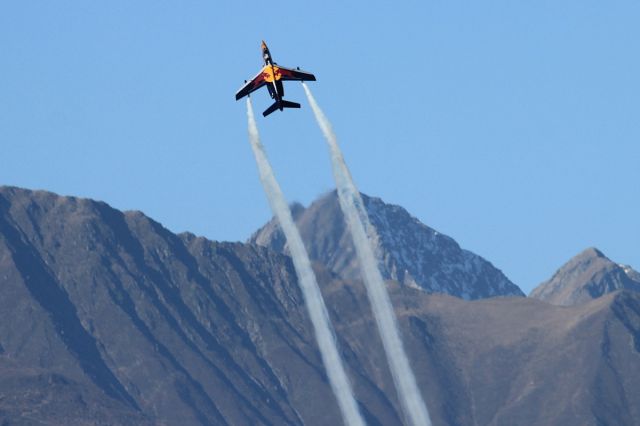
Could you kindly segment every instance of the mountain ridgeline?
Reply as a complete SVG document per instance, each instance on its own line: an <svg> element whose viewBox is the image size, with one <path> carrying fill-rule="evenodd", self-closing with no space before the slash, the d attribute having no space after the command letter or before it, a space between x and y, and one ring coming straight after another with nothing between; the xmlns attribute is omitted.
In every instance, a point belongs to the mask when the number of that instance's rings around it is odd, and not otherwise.
<svg viewBox="0 0 640 426"><path fill-rule="evenodd" d="M337 404L330 389L291 263L273 231L266 245L215 242L187 233L175 235L140 212L120 212L101 202L9 187L0 187L0 424L237 425L341 425ZM407 215L405 211L372 198L365 198L378 239L378 246L405 346L434 425L632 425L640 422L640 294L628 286L605 286L611 290L567 307L525 297L494 267ZM402 425L399 406L369 306L352 254L341 252L348 249L334 199L329 195L308 208L293 210L316 262L314 266L360 408L369 425ZM333 214L310 215L321 203L333 204ZM632 280L635 271L621 267Z"/></svg>

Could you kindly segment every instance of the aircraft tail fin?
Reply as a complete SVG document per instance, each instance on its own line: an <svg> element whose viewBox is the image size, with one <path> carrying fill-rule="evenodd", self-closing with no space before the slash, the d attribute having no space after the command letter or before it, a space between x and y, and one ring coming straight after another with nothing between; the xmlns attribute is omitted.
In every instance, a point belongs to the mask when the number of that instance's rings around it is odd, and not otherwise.
<svg viewBox="0 0 640 426"><path fill-rule="evenodd" d="M281 100L280 102L276 101L268 108L263 112L263 116L266 117L277 109L290 108L299 108L301 107L299 103L291 102L292 101Z"/></svg>

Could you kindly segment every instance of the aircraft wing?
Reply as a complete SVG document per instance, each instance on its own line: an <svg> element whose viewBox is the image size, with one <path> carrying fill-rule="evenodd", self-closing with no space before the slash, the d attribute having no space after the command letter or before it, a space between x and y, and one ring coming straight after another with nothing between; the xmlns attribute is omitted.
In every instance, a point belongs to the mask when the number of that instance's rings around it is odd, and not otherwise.
<svg viewBox="0 0 640 426"><path fill-rule="evenodd" d="M240 99L254 91L260 88L266 84L265 75L262 69L253 79L249 81L240 89L238 91L235 96L237 101Z"/></svg>
<svg viewBox="0 0 640 426"><path fill-rule="evenodd" d="M289 69L278 65L280 75L280 79L285 81L289 80L300 81L317 81L314 75L308 72L303 71L298 69Z"/></svg>

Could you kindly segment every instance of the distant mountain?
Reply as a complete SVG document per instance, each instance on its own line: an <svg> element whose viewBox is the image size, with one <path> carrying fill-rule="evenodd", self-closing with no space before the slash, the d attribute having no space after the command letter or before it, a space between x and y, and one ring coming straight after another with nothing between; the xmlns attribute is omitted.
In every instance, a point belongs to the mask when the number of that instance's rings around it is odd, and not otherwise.
<svg viewBox="0 0 640 426"><path fill-rule="evenodd" d="M104 425L341 425L337 405L328 384L289 258L265 248L239 243L217 243L188 234L175 235L139 212L120 212L101 202L0 186L0 425L27 424ZM389 286L407 352L435 425L640 425L640 293L621 290L577 306L560 307L529 298L494 298L470 302L445 295L432 294L390 281ZM399 406L364 288L358 280L342 280L318 263L316 270L357 400L369 425L402 425Z"/></svg>
<svg viewBox="0 0 640 426"><path fill-rule="evenodd" d="M640 274L628 266L615 263L606 257L602 252L595 248L588 248L570 260L557 271L550 280L542 283L531 292L530 296L553 304L566 306L580 304L618 290L624 290L640 291Z"/></svg>
<svg viewBox="0 0 640 426"><path fill-rule="evenodd" d="M429 292L447 294L469 300L501 296L524 296L523 292L498 269L481 257L460 247L453 239L434 230L423 224L401 207L384 203L381 199L361 194L371 221L375 248L384 278L395 280L407 286L420 288ZM320 263L344 279L351 280L361 278L354 247L340 208L335 191L322 197L306 208L299 204L292 205L292 212L311 258ZM279 252L286 252L284 237L274 219L251 236L249 242L268 247Z"/></svg>

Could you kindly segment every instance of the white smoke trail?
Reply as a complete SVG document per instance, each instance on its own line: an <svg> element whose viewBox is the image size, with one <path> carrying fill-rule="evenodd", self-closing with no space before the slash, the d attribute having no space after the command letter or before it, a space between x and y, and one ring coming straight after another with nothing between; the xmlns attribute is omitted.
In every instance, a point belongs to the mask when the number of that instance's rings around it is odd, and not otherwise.
<svg viewBox="0 0 640 426"><path fill-rule="evenodd" d="M260 178L267 196L269 204L281 227L287 242L312 324L314 328L316 338L331 387L337 399L345 424L349 426L365 426L364 421L361 416L348 379L341 360L325 304L323 299L305 247L291 215L289 207L279 186L260 140L252 106L250 99L247 99L248 128L250 143L258 166Z"/></svg>
<svg viewBox="0 0 640 426"><path fill-rule="evenodd" d="M371 227L362 199L354 183L337 142L337 138L327 118L319 107L306 84L302 84L316 119L326 139L330 149L333 172L341 207L352 236L364 281L392 375L405 416L409 419L412 425L417 426L431 425L428 411L418 388L403 346L392 305L369 240L366 233Z"/></svg>

